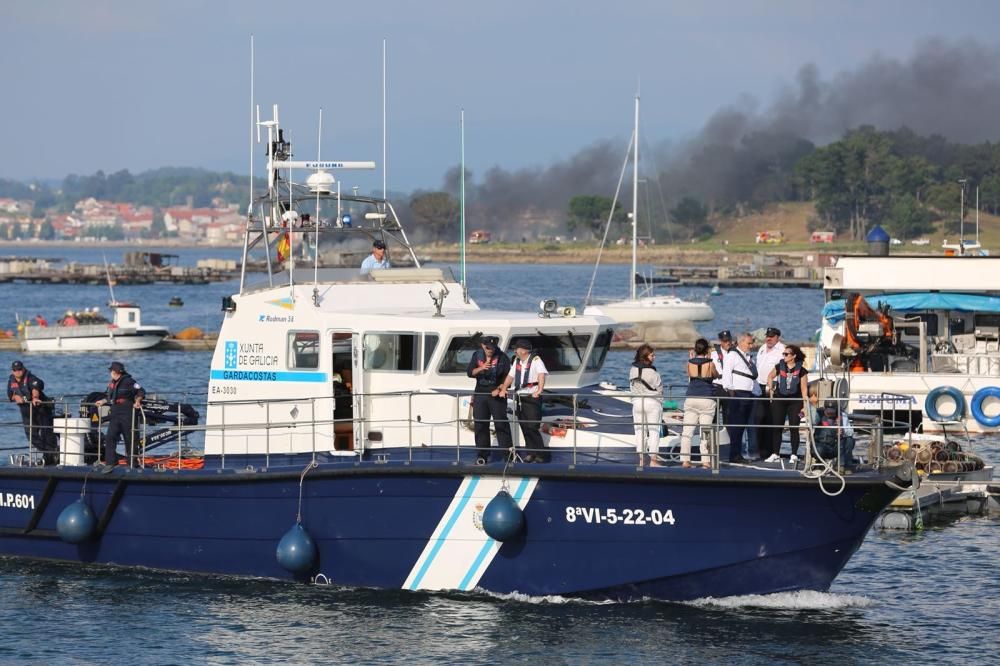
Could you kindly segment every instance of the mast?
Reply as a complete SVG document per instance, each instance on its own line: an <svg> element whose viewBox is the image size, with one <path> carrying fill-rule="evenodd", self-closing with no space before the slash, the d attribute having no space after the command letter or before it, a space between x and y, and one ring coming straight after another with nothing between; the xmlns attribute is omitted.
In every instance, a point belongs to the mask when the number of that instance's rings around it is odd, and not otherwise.
<svg viewBox="0 0 1000 666"><path fill-rule="evenodd" d="M636 292L635 277L637 266L637 231L638 175L639 153L639 94L635 98L633 158L633 182L632 205L632 251L631 272L628 278L630 287L630 300L636 301Z"/></svg>
<svg viewBox="0 0 1000 666"><path fill-rule="evenodd" d="M468 303L468 291L466 267L466 239L465 216L465 157L464 134L464 110L462 108L460 118L460 221L461 255L461 267L463 294L463 298L464 302Z"/></svg>

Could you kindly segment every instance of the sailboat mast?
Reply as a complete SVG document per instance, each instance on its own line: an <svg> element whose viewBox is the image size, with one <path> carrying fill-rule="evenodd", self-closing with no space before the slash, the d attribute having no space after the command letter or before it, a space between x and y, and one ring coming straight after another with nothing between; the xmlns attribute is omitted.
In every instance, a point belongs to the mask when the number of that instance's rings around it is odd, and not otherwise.
<svg viewBox="0 0 1000 666"><path fill-rule="evenodd" d="M639 142L639 96L636 94L635 104L633 159L633 182L632 205L632 251L631 272L629 276L630 292L630 300L636 301L636 291L635 278L637 267L637 234L638 222L637 218L638 186Z"/></svg>

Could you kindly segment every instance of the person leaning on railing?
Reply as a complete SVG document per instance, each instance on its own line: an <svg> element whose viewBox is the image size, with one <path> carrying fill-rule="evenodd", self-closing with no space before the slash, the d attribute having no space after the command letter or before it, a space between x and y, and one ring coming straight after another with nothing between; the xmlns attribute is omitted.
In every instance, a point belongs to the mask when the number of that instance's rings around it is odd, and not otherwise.
<svg viewBox="0 0 1000 666"><path fill-rule="evenodd" d="M29 372L20 360L12 362L7 391L8 400L17 404L20 411L25 434L31 446L43 452L43 464L48 465L58 465L58 447L53 427L53 404L45 394L43 380Z"/></svg>

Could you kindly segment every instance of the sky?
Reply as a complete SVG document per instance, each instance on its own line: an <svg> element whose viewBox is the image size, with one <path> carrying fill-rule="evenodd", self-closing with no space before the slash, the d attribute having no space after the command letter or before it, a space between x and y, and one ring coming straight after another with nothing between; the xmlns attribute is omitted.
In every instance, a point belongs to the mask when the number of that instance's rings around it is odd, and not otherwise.
<svg viewBox="0 0 1000 666"><path fill-rule="evenodd" d="M258 1L4 0L0 5L0 124L4 132L0 177L21 180L176 166L249 173L251 148L250 39L255 43L254 100L266 120L275 103L297 158L349 160L376 160L380 171L341 173L342 183L370 191L382 185L382 50L386 42L388 82L388 185L390 190L439 189L460 158L460 113L465 110L465 163L475 179L495 167L505 170L549 167L603 141L620 142L622 156L631 131L634 95L641 91L643 139L669 145L699 135L726 108L762 114L803 86L803 70L829 85L859 78L856 73L875 64L911 65L928 43L966 52L960 68L974 79L978 61L989 60L987 71L999 70L1000 3L985 1L720 1L700 3L659 0L542 0L493 3L448 0L415 2L312 0L267 4ZM255 174L262 174L262 153L256 145ZM920 67L911 66L916 86L920 86Z"/></svg>

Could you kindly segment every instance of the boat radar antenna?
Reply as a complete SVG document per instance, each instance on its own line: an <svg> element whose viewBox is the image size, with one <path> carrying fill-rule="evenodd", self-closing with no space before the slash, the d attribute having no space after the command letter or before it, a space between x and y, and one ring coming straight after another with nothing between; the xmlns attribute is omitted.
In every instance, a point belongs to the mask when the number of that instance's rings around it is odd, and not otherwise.
<svg viewBox="0 0 1000 666"><path fill-rule="evenodd" d="M443 304L445 299L450 293L445 284L443 282L438 284L440 284L441 288L436 295L433 290L429 290L428 292L436 310L432 317L443 317L442 310Z"/></svg>

